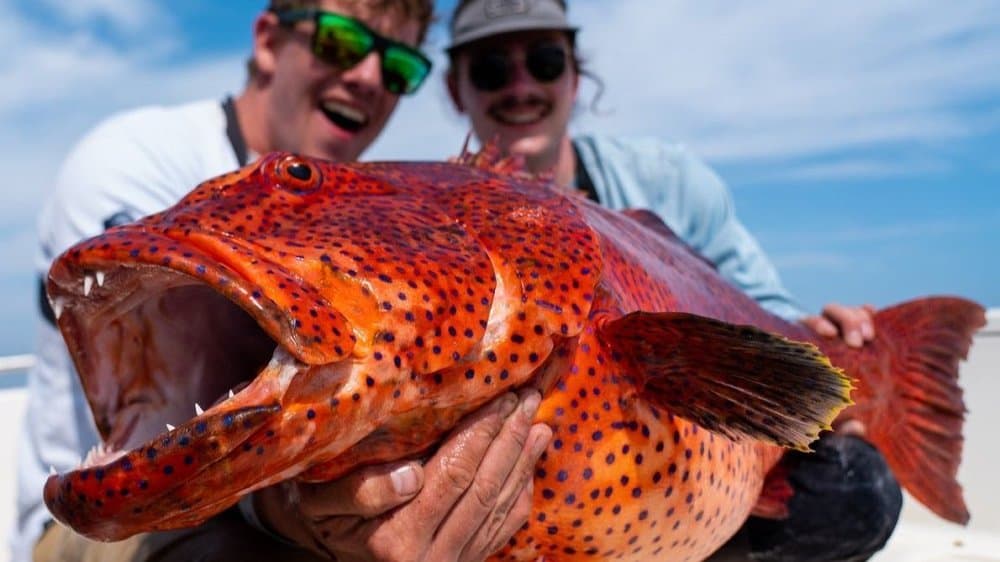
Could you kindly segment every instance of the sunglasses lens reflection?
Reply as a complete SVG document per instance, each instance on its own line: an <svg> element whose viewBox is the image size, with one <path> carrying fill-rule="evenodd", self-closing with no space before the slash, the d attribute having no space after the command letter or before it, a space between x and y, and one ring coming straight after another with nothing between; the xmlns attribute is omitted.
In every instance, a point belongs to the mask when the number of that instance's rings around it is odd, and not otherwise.
<svg viewBox="0 0 1000 562"><path fill-rule="evenodd" d="M412 56L412 54L401 48L390 46L384 53L382 66L383 82L387 90L395 94L409 93L415 91L426 77L429 72L430 68L422 59Z"/></svg>
<svg viewBox="0 0 1000 562"><path fill-rule="evenodd" d="M314 52L318 58L341 69L346 70L358 64L376 48L380 49L382 78L385 89L393 94L406 94L414 92L422 83L430 71L431 63L419 51L400 43L380 38L358 21L335 13L321 12L317 19L317 26L314 38Z"/></svg>
<svg viewBox="0 0 1000 562"><path fill-rule="evenodd" d="M316 32L315 49L316 55L325 61L344 69L352 67L362 60L373 47L373 37L362 28L352 25L347 21L322 16Z"/></svg>

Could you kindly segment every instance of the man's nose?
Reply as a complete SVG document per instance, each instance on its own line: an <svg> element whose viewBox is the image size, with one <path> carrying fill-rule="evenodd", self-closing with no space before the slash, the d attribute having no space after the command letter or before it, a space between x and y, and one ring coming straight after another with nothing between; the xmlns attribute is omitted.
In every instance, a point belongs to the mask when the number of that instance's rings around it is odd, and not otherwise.
<svg viewBox="0 0 1000 562"><path fill-rule="evenodd" d="M381 67L381 60L378 52L374 51L367 55L357 64L342 73L342 80L350 86L360 92L368 94L375 94L386 86L382 84Z"/></svg>
<svg viewBox="0 0 1000 562"><path fill-rule="evenodd" d="M508 65L508 70L510 78L508 86L532 85L538 82L528 70L526 64L526 54L523 50L517 49L510 52L510 59Z"/></svg>
<svg viewBox="0 0 1000 562"><path fill-rule="evenodd" d="M516 84L518 83L531 81L534 79L527 70L523 58L518 58L511 61L509 68L511 84Z"/></svg>

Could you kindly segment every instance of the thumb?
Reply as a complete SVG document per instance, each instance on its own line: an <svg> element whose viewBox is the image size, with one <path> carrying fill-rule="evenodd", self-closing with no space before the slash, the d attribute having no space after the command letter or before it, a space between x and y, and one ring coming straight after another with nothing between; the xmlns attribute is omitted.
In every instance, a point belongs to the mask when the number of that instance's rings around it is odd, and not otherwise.
<svg viewBox="0 0 1000 562"><path fill-rule="evenodd" d="M298 483L300 512L313 520L333 516L357 516L363 518L371 518L395 508L413 498L422 487L424 479L423 469L417 462L408 462L373 466L351 473L337 480L315 484Z"/></svg>

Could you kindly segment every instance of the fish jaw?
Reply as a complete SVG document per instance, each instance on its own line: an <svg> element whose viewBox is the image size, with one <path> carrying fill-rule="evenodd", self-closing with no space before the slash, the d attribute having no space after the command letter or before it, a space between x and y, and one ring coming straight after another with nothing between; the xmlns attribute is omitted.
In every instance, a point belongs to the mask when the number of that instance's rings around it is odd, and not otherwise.
<svg viewBox="0 0 1000 562"><path fill-rule="evenodd" d="M389 410L375 392L361 394L351 372L359 367L346 362L317 367L304 366L279 346L268 366L249 384L203 411L198 405L196 416L178 427L166 426L166 431L142 442L149 419L157 416L155 411L142 412L135 424L116 423L110 440L126 443L120 451L111 446L73 472L49 476L43 497L54 516L81 534L100 540L121 540L138 532L173 529L197 525L238 501L244 494L298 475L316 465L331 464L344 452L384 423ZM305 391L309 388L332 389L332 396Z"/></svg>
<svg viewBox="0 0 1000 562"><path fill-rule="evenodd" d="M238 409L193 420L164 434L106 464L79 469L63 475L51 475L44 486L44 500L54 517L84 536L107 541L121 540L135 533L136 528L170 529L169 520L175 509L170 500L170 492L179 482L198 478L200 473L218 464L225 464L226 459L241 451L240 446L281 410L279 405ZM188 513L194 506L182 502L176 507ZM230 504L238 500L239 495L226 497Z"/></svg>

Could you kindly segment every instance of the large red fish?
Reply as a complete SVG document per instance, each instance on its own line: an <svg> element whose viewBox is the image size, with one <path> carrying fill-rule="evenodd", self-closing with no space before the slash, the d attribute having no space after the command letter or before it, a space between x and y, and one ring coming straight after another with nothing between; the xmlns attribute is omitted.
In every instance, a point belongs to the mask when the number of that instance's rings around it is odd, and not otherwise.
<svg viewBox="0 0 1000 562"><path fill-rule="evenodd" d="M497 556L497 560L694 559L706 557L735 532L752 511L778 515L781 499L762 494L763 482L785 447L803 449L839 416L861 420L905 487L942 517L963 523L968 518L955 477L961 455L963 406L956 370L985 314L979 305L956 298L927 298L880 311L876 317L878 339L859 352L772 316L723 280L651 214L611 212L562 189L511 172L509 164L480 155L463 164L381 163L340 165L278 152L234 173L205 182L172 208L77 245L60 257L50 271L48 291L105 444L80 470L48 479L45 500L56 518L91 538L117 540L138 532L195 525L235 503L245 493L292 477L312 481L334 478L361 465L424 454L465 414L509 389L531 384L544 389L538 419L551 425L555 434L537 469L533 517ZM827 358L855 379L854 406L847 409L852 383Z"/></svg>

